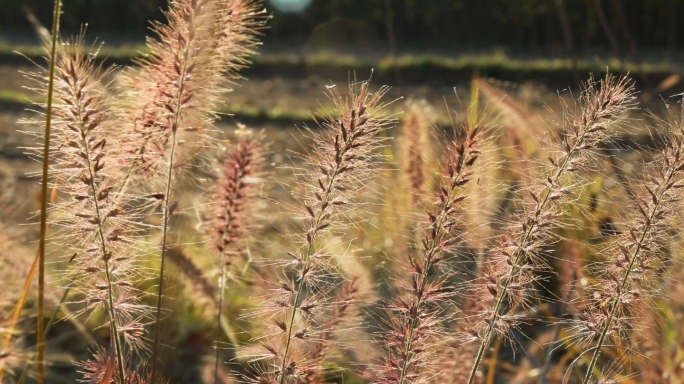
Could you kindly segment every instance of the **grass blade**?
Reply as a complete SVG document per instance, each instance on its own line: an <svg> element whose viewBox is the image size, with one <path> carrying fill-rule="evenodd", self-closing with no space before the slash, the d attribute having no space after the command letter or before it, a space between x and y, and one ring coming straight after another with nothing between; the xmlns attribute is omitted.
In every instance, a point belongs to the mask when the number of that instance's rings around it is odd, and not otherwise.
<svg viewBox="0 0 684 384"><path fill-rule="evenodd" d="M495 342L494 348L490 358L486 384L493 384L495 379L496 367L498 360L498 356L501 346L501 338L497 338Z"/></svg>
<svg viewBox="0 0 684 384"><path fill-rule="evenodd" d="M18 301L15 307L7 333L7 334L0 350L4 351L8 349L11 341L12 335L18 320L20 314L27 297L33 278L35 274L39 259L39 253L36 253L36 256L30 270L25 282ZM4 374L5 366L3 362L5 360L0 360L0 381L1 383Z"/></svg>
<svg viewBox="0 0 684 384"><path fill-rule="evenodd" d="M49 333L54 323L62 305L66 300L71 289L67 288L64 292L59 302L47 324L45 329L43 333L43 338L45 339ZM37 350L36 350L27 364L22 374L16 384L23 384L27 378L28 372L31 368L35 359L37 354Z"/></svg>
<svg viewBox="0 0 684 384"><path fill-rule="evenodd" d="M112 381L114 374L116 370L116 363L117 359L116 354L114 351L110 356L107 363L106 370L102 378L99 383L100 384L108 384Z"/></svg>

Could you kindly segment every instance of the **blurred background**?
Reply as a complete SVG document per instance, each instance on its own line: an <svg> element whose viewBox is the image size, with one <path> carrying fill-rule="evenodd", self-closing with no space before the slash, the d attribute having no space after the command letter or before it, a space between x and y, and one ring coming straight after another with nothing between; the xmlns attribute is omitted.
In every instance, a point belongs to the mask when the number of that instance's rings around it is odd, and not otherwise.
<svg viewBox="0 0 684 384"><path fill-rule="evenodd" d="M263 33L263 43L251 66L241 73L251 81L237 84L242 89L229 98L226 111L249 119L294 122L307 118L310 110L319 107L322 85L347 81L349 77L369 78L372 69L375 81L393 86L397 96L425 98L440 109L444 95L453 94L453 88L463 88L466 92L473 76L483 79L512 95L518 94L525 105L576 86L592 72L597 78L607 71L629 74L636 79L644 101L655 101L681 91L680 74L684 61L684 26L677 18L684 10L683 0L429 0L266 0L264 6L272 17ZM62 22L63 37L74 36L86 25L88 41L102 45L100 57L108 64L126 65L145 52L144 39L150 35L150 21L163 21L163 11L167 5L165 0L65 0ZM16 70L30 65L30 60L40 60L43 54L35 31L37 25L50 25L52 6L49 0L0 0L0 108L10 109L22 106L31 95L21 88L27 84ZM283 97L295 93L297 98Z"/></svg>
<svg viewBox="0 0 684 384"><path fill-rule="evenodd" d="M353 77L367 79L372 75L375 83L393 86L389 97L426 100L433 108L432 120L438 123L448 122L444 98L455 105L454 88L461 95L470 96L473 78L489 86L481 88L482 108L500 112L512 101L517 112L539 117L544 125L546 106L558 103L558 94L567 95L591 74L599 78L607 71L629 75L636 80L643 105L655 111L664 107L661 101L684 90L681 74L684 63L684 26L677 16L684 13L684 0L367 0L265 0L264 5L271 17L262 37L263 42L249 67L240 72L248 81L238 82L233 93L226 97L225 122L288 127L311 120L311 112L327 103L323 87L332 83L343 84ZM163 21L167 0L65 0L62 21L62 38L76 35L87 25L86 40L98 47L106 65L128 65L145 53L144 38L151 35L150 21ZM34 68L30 61L41 62L44 54L35 31L38 25L50 26L52 3L47 0L0 0L0 135L10 132L4 140L13 147L17 116L37 97L26 88L32 85L18 72ZM405 103L395 103L389 108L402 112ZM0 172L15 173L17 169L0 167Z"/></svg>
<svg viewBox="0 0 684 384"><path fill-rule="evenodd" d="M466 84L476 75L512 87L533 83L535 92L550 92L576 85L591 72L599 76L609 68L612 72L631 73L648 101L658 94L679 92L679 71L684 63L684 26L677 18L684 10L683 0L523 0L266 0L264 5L272 18L263 33L263 44L251 67L242 73L251 80L264 79L265 93L249 85L230 108L232 112L258 116L283 116L302 117L318 103L307 103L308 93L302 86L344 81L354 72L360 77L368 77L372 68L376 80L394 87L411 87L411 91L400 94L439 100L454 87ZM101 55L111 64L128 64L144 50L144 39L151 34L149 20L162 21L166 0L73 0L65 2L62 23L63 36L76 35L85 24L89 41L104 42ZM24 65L29 62L15 50L34 60L42 55L35 32L36 24L50 25L51 2L44 0L0 0L0 67L0 102L20 101L20 83L12 79L17 71L6 71L7 65ZM273 89L295 90L305 97L293 105L283 98L275 101L268 97ZM420 86L430 86L433 94Z"/></svg>
<svg viewBox="0 0 684 384"><path fill-rule="evenodd" d="M432 0L267 0L265 6L273 16L264 35L263 53L301 55L325 52L349 55L359 59L377 59L389 56L432 55L455 58L471 55L502 56L516 60L545 59L578 59L580 69L590 64L611 65L613 61L644 62L646 72L659 66L681 62L684 57L680 52L684 44L684 25L678 22L678 17L684 10L684 2L680 0ZM88 24L89 37L98 36L111 47L141 44L149 33L149 20L162 21L166 0L74 0L65 2L62 27L65 34L76 34L83 25ZM32 12L42 24L49 24L52 9L50 0L0 0L0 40L5 44L36 44L36 38L26 12Z"/></svg>
<svg viewBox="0 0 684 384"><path fill-rule="evenodd" d="M264 33L262 54L289 56L290 65L295 58L309 58L309 64L332 62L349 68L369 66L364 62L393 58L397 60L374 66L392 72L396 83L425 81L444 74L455 76L454 70L481 67L485 73L506 80L541 79L563 83L584 77L589 70L608 66L654 76L649 86L657 86L657 81L684 61L684 25L678 22L678 17L684 10L684 2L680 0L436 0L266 0L265 6L273 17ZM124 60L134 55L149 31L149 20L162 21L165 0L73 0L65 3L62 27L65 35L77 33L83 25L87 25L88 35L106 43L107 48L120 48L113 57ZM0 0L0 43L5 54L9 45L37 45L31 14L41 23L47 24L51 16L51 2L44 0ZM399 71L387 67L396 67L407 72L405 76ZM284 74L293 67L289 65L282 68ZM443 71L434 71L430 64ZM322 55L332 56L324 61ZM340 62L339 55L348 60Z"/></svg>
<svg viewBox="0 0 684 384"><path fill-rule="evenodd" d="M609 54L628 55L631 42L643 50L665 52L669 58L684 46L684 26L677 21L684 9L682 0L574 0L570 1L544 0L429 0L267 0L265 5L274 17L265 36L265 49L277 50L276 44L288 44L297 52L309 43L332 49L346 48L359 54L387 54L393 48L399 53L412 52L433 52L455 55L468 51L480 51L496 48L518 52L534 52L544 56L562 51L565 44L562 25L557 7L563 5L576 49L582 54ZM92 34L116 36L119 42L140 42L147 33L148 20L161 20L166 0L73 0L65 2L63 30L75 32L86 22ZM26 9L31 10L46 24L51 16L51 2L43 0L0 0L0 27L5 39L19 41L32 34L32 27L26 17ZM617 52L612 52L611 39L616 39ZM605 25L612 30L612 38L606 36ZM632 38L625 36L625 26Z"/></svg>

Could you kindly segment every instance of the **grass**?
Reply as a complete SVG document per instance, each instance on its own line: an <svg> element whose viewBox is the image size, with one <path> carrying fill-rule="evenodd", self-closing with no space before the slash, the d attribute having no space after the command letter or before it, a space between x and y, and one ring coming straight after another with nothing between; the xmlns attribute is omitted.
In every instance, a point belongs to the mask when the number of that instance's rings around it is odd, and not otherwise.
<svg viewBox="0 0 684 384"><path fill-rule="evenodd" d="M390 88L350 78L348 95L332 85L319 112L223 103L228 78L235 80L250 56L257 62L249 74L341 77L351 69L376 71L373 79L452 82L475 73L510 80L537 78L564 83L573 75L565 60L516 61L500 55L453 59L436 56L406 56L375 61L329 54L253 56L258 34L268 17L252 0L171 1L166 23L153 28L160 37L147 51L129 47L98 52L112 62L129 63L138 57L139 70L122 71L109 89L111 69L99 67L78 43L53 51L49 79L44 68L28 75L48 90L32 98L15 89L0 92L0 107L24 108L38 101L48 106L30 122L48 127L30 154L43 157L41 250L40 275L72 290L61 312L88 319L93 330L101 330L100 349L74 353L72 372L84 373L84 382L128 384L147 382L213 382L194 378L204 364L217 384L231 371L239 381L269 384L332 382L332 378L396 383L481 382L485 375L488 384L498 383L513 369L525 370L538 356L556 379L580 361L584 384L613 377L615 348L644 347L660 336L633 331L639 326L651 331L654 299L679 286L665 274L682 261L673 254L680 245L675 213L684 194L684 110L663 117L650 166L614 155L628 166L618 170L607 143L615 136L641 141L645 128L632 119L638 107L631 79L610 75L597 82L592 76L576 99L562 98L554 120L540 130L516 131L537 124L523 105L508 101L498 112L514 123L501 127L497 116L480 116L479 99L498 100L501 92L473 77L469 106L454 123L418 101L414 119L405 118L402 130L395 130L400 104L381 100ZM238 121L304 123L312 128L284 143L277 128L250 144L247 128L218 134L216 120L226 114ZM0 358L32 355L31 325L21 324L15 344L3 342ZM626 378L641 371L651 376L665 367L624 360ZM45 244L48 183L55 188L50 240ZM53 321L43 328L42 284L37 307L39 348ZM560 315L543 318L558 326L551 342L538 319L554 310ZM528 141L539 141L535 154L510 154ZM240 335L228 329L230 344L222 342L223 313ZM569 244L580 246L571 262L559 262ZM179 290L179 275L203 290ZM51 338L51 352L59 352L66 334ZM582 70L604 73L599 63L585 62ZM42 50L25 47L29 58L42 56ZM651 75L675 68L644 67ZM13 373L30 361L10 361ZM538 346L558 344L555 356ZM165 273L165 257L179 273ZM56 383L57 371L50 369L45 378ZM576 295L563 294L563 287L577 287ZM11 277L14 273L0 262L0 271ZM22 300L18 297L0 297L0 303ZM684 291L671 294L675 306ZM37 351L36 365L41 369L42 351ZM193 334L182 336L184 321ZM52 136L49 129L54 88ZM452 129L431 128L430 121ZM628 182L615 182L625 171ZM0 332L8 328L0 315Z"/></svg>
<svg viewBox="0 0 684 384"><path fill-rule="evenodd" d="M398 71L404 83L418 83L438 80L445 81L465 81L471 78L473 70L479 70L482 75L510 81L541 80L553 84L565 85L574 84L571 61L566 59L533 59L527 60L513 59L502 53L496 53L480 55L467 55L457 58L434 54L404 55L396 57L387 57L375 60L329 52L322 52L309 55L279 54L265 54L251 57L252 66L243 72L248 76L263 76L272 75L305 77L313 73L323 77L330 76L336 78L352 69L361 71L375 69L374 76L380 80L393 79ZM111 64L125 65L142 58L149 52L144 45L122 45L118 47L103 45L97 58ZM44 51L40 46L22 45L10 45L0 42L0 64L27 64L25 56L35 61L44 55ZM674 73L682 72L680 67L669 63L645 63L640 69L634 62L625 62L621 71L636 77L644 75L652 77L654 81L659 81ZM614 73L619 72L619 60L611 59L607 61L591 60L579 60L577 64L580 74L594 73L595 76L602 76L608 67Z"/></svg>
<svg viewBox="0 0 684 384"><path fill-rule="evenodd" d="M8 105L14 104L19 105L27 105L40 101L34 96L11 90L5 89L0 89L0 103Z"/></svg>

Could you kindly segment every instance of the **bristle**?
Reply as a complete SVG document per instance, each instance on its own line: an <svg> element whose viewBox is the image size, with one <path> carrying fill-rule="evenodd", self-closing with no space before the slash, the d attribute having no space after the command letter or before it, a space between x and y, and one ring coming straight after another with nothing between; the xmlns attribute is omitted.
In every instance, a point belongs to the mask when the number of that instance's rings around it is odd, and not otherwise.
<svg viewBox="0 0 684 384"><path fill-rule="evenodd" d="M585 384L591 381L594 369L603 349L608 343L620 346L628 339L639 318L657 293L659 286L658 280L665 265L669 263L670 256L664 247L670 234L669 215L678 209L677 203L683 197L681 190L684 184L684 116L675 116L667 124L665 133L666 146L646 171L642 179L637 181L633 187L634 198L628 210L622 213L624 230L599 253L610 257L606 260L591 266L590 271L596 282L588 287L580 318L571 322L571 340L580 347L587 348L596 340L595 349L584 380Z"/></svg>
<svg viewBox="0 0 684 384"><path fill-rule="evenodd" d="M221 319L226 288L228 270L232 265L235 257L243 252L249 233L255 226L256 219L254 206L258 195L259 187L258 183L263 175L264 159L264 145L262 134L253 134L249 132L242 132L235 147L223 158L212 208L210 213L213 217L211 232L219 256L218 261L220 268L219 287L220 291L217 306L215 373L215 383L218 383L220 352L219 345L221 338Z"/></svg>
<svg viewBox="0 0 684 384"><path fill-rule="evenodd" d="M355 305L358 293L357 278L355 277L343 285L340 293L338 293L331 304L331 308L327 316L326 323L321 325L319 334L317 336L318 340L310 347L307 363L303 370L302 379L302 383L316 384L326 382L325 371L321 369L322 364L328 356L334 345L334 338L342 323L350 321L352 309L351 307Z"/></svg>
<svg viewBox="0 0 684 384"><path fill-rule="evenodd" d="M107 354L104 348L97 348L92 353L92 358L84 362L77 363L80 369L79 373L83 376L78 382L89 384L108 384L112 382L117 383L122 382L115 368L116 364L116 356L112 354ZM149 383L149 373L143 368L133 368L131 362L133 357L129 356L126 359L126 371L124 384L144 384ZM157 382L163 382L162 379Z"/></svg>
<svg viewBox="0 0 684 384"><path fill-rule="evenodd" d="M248 63L247 58L258 43L254 36L264 26L265 14L259 10L260 1L244 0L185 0L171 3L171 8L166 12L167 24L156 23L152 29L159 37L148 41L150 53L145 60L141 61L139 69L125 72L123 81L128 89L122 96L120 118L127 126L125 148L129 154L127 179L140 172L149 177L165 171L159 164L167 156L174 140L184 142L184 148L175 154L180 158L193 155L193 149L205 145L206 133L212 130L221 96L226 92L228 83L237 78L237 71Z"/></svg>
<svg viewBox="0 0 684 384"><path fill-rule="evenodd" d="M333 255L328 255L323 242L334 231L345 226L339 217L358 205L357 196L371 172L376 158L374 151L381 145L382 139L376 136L391 121L382 117L380 98L387 92L385 87L371 94L368 82L350 85L350 94L346 100L339 95L334 87L330 89L330 95L337 108L323 124L322 131L313 135L314 149L305 159L301 183L304 191L296 196L301 206L300 213L305 231L296 237L296 248L289 252L282 271L283 282L270 282L273 287L267 301L257 311L267 314L266 326L271 336L262 356L270 366L256 365L253 381L287 383L321 369L315 361L308 361L307 352L325 330L319 326L328 322L321 319L323 309L330 305L330 294L335 288L339 274L333 264Z"/></svg>
<svg viewBox="0 0 684 384"><path fill-rule="evenodd" d="M446 319L441 307L453 294L454 290L448 283L451 273L445 266L447 259L456 249L459 243L455 230L464 210L463 206L467 196L464 192L465 187L475 176L473 169L482 153L481 146L482 137L487 129L479 124L465 132L461 141L451 143L445 154L447 159L442 165L437 194L433 197L434 202L423 219L423 228L420 232L420 244L416 246L415 255L409 255L404 270L397 279L401 284L399 296L387 304L392 316L382 338L388 352L384 362L380 365L378 376L374 381L380 383L421 383L439 379L437 352L436 348L440 343L443 324Z"/></svg>
<svg viewBox="0 0 684 384"><path fill-rule="evenodd" d="M69 258L68 276L71 281L71 289L84 297L85 306L78 313L104 308L109 315L108 324L112 331L116 356L119 363L119 374L123 375L123 338L134 350L143 347L141 335L122 332L122 328L136 325L148 312L147 308L139 303L140 293L136 285L147 277L133 263L138 252L129 240L138 230L136 222L140 217L129 205L130 195L118 194L115 190L118 180L116 140L105 135L111 121L101 81L109 72L101 72L86 55L79 41L59 53L56 65L55 99L53 133L53 165L51 169L51 179L58 190L70 197L51 207L52 224L63 229L53 242L65 249L64 256Z"/></svg>
<svg viewBox="0 0 684 384"><path fill-rule="evenodd" d="M468 383L472 383L476 376L485 352L494 336L506 339L514 329L519 327L520 319L513 314L517 307L526 308L530 306L530 297L533 286L538 277L535 272L547 268L544 248L557 242L552 230L562 226L559 216L567 207L576 188L578 171L588 166L596 148L607 140L612 132L622 121L624 113L633 106L633 87L630 81L609 76L597 84L590 80L582 93L578 110L574 111L567 110L564 135L558 146L558 157L551 157L541 184L527 191L519 217L513 218L499 244L490 257L479 281L469 289L480 300L488 302L488 306L480 313L468 315L468 322L475 318L463 336L464 341L475 341L479 343L479 348Z"/></svg>

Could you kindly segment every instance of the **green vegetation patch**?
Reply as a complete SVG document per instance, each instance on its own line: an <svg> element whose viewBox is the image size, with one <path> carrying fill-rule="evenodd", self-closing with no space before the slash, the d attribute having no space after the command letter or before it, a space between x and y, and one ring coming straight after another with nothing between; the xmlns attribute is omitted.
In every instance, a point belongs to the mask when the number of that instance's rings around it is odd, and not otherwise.
<svg viewBox="0 0 684 384"><path fill-rule="evenodd" d="M332 78L336 79L347 76L350 71L357 71L364 75L374 70L374 77L381 81L398 81L409 83L422 83L435 81L455 83L469 80L472 76L473 71L479 71L481 75L509 81L519 81L535 80L555 85L564 86L575 83L570 59L534 59L526 60L512 59L501 53L496 53L485 55L468 55L457 58L430 54L420 55L408 55L372 60L329 52L322 52L306 56L289 54L259 55L252 57L253 65L242 72L247 76L264 76L307 77L314 75L324 78ZM628 61L622 65L616 60L601 62L597 60L579 60L578 69L581 76L591 73L598 77L602 76L609 70L614 73L630 73L633 77L646 75L656 83L672 74L681 72L680 68L671 64L645 64L640 67ZM127 65L144 56L146 49L143 45L124 45L117 47L102 45L97 58L111 64ZM41 63L45 51L39 46L12 46L0 43L0 64L27 64L27 59Z"/></svg>

